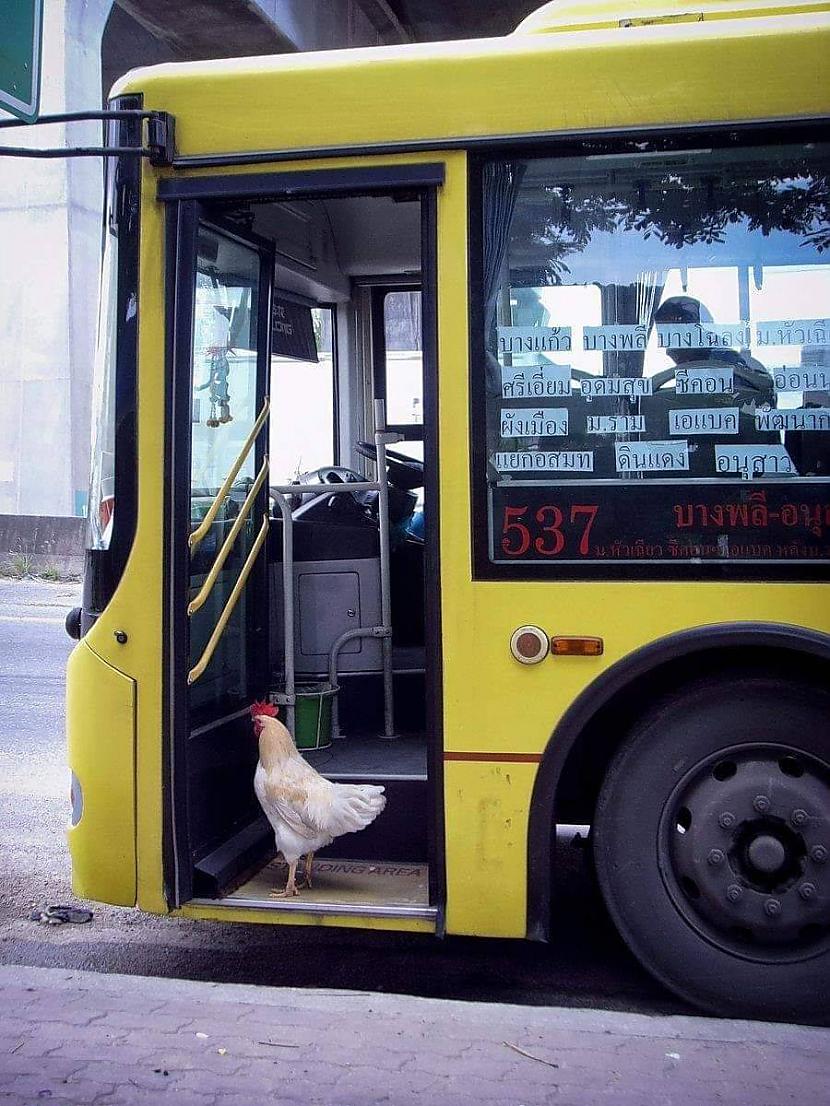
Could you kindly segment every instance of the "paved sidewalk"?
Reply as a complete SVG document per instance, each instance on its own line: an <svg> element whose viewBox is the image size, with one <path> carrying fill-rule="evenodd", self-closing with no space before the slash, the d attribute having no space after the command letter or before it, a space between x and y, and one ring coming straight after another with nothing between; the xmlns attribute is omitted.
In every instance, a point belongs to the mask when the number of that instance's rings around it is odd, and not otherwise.
<svg viewBox="0 0 830 1106"><path fill-rule="evenodd" d="M340 1106L392 1104L533 1106L546 1103L579 1106L601 1103L652 1106L779 1106L786 1103L822 1103L830 1086L830 1029L680 1016L660 1017L586 1010L468 1003L355 992L285 989L159 979L0 965L0 1104L20 1106L46 1101L91 1106L168 1103L172 1106L254 1106L264 1103Z"/></svg>

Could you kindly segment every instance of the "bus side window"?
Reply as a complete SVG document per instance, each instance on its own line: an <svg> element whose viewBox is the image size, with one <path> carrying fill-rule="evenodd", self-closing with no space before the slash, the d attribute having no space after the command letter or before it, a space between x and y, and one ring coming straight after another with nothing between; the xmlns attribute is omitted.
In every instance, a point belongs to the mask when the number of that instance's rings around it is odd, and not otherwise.
<svg viewBox="0 0 830 1106"><path fill-rule="evenodd" d="M675 158L645 142L637 153L586 146L587 156L530 157L522 161L484 160L480 163L481 215L478 324L481 328L479 435L484 436L489 536L486 556L490 563L614 556L623 559L816 558L815 533L805 526L793 534L794 495L810 519L823 498L821 487L795 492L791 483L827 474L830 421L830 370L823 359L829 336L830 269L810 195L827 176L828 148L823 145L678 150ZM589 509L601 520L582 541L545 538L544 519L578 516ZM503 530L519 508L540 525L520 543ZM765 507L747 514L747 495Z"/></svg>

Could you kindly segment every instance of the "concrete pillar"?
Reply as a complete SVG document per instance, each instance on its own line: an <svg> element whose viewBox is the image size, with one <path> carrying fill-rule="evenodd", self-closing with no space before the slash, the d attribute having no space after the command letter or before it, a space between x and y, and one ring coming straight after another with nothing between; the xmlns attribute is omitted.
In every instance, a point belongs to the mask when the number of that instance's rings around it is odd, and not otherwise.
<svg viewBox="0 0 830 1106"><path fill-rule="evenodd" d="M101 158L38 160L0 158L0 514L71 515L82 512L88 487L90 451L90 410L100 264L103 163ZM288 50L324 49L398 41L407 36L384 0L209 0L213 26L226 25L221 50L232 57L235 52L234 26L238 20L243 53L251 52L250 28L241 30L246 5L271 33L262 35L263 53L281 41ZM45 0L41 115L101 107L101 41L113 0ZM147 0L121 0L124 10L140 17L144 34L179 43L177 57L189 42L198 56L211 56L214 40L199 41L193 5ZM100 145L101 123L76 123L0 132L0 144L45 147ZM131 57L129 42L118 56Z"/></svg>
<svg viewBox="0 0 830 1106"><path fill-rule="evenodd" d="M406 41L409 37L385 0L255 0L256 4L273 23L279 33L296 51L323 50Z"/></svg>
<svg viewBox="0 0 830 1106"><path fill-rule="evenodd" d="M0 362L0 513L77 515L87 489L89 462L90 395L100 262L101 158L60 160L3 159L0 165ZM46 0L44 18L41 113L48 114L99 107L101 98L100 40L112 0ZM5 145L55 146L100 144L100 123L7 130L0 138Z"/></svg>

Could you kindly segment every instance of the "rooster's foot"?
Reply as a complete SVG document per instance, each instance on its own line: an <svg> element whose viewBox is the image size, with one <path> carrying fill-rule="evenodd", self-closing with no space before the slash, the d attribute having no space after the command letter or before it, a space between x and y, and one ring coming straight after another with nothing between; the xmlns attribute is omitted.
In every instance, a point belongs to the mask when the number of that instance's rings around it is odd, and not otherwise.
<svg viewBox="0 0 830 1106"><path fill-rule="evenodd" d="M299 889L295 884L294 886L286 888L280 891L275 889L269 892L269 898L285 898L299 895Z"/></svg>
<svg viewBox="0 0 830 1106"><path fill-rule="evenodd" d="M269 897L276 898L283 898L293 896L297 896L299 892L295 882L297 862L289 864L288 878L285 888L281 891L274 889L269 893Z"/></svg>

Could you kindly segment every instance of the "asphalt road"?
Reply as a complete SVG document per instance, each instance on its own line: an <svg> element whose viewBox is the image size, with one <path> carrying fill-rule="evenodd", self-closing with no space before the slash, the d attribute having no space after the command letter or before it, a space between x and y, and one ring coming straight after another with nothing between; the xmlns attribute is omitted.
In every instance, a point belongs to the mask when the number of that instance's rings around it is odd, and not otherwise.
<svg viewBox="0 0 830 1106"><path fill-rule="evenodd" d="M77 585L0 579L0 962L145 975L288 986L329 987L521 1004L585 1006L652 1013L689 1013L690 1008L666 993L640 969L611 928L576 849L570 849L571 867L556 940L548 947L521 942L460 938L436 939L410 935L196 922L145 915L137 911L90 903L95 919L88 925L43 926L27 920L32 907L73 902L64 830L69 811L68 778L64 754L64 667L72 645L62 629L65 612L77 602Z"/></svg>

